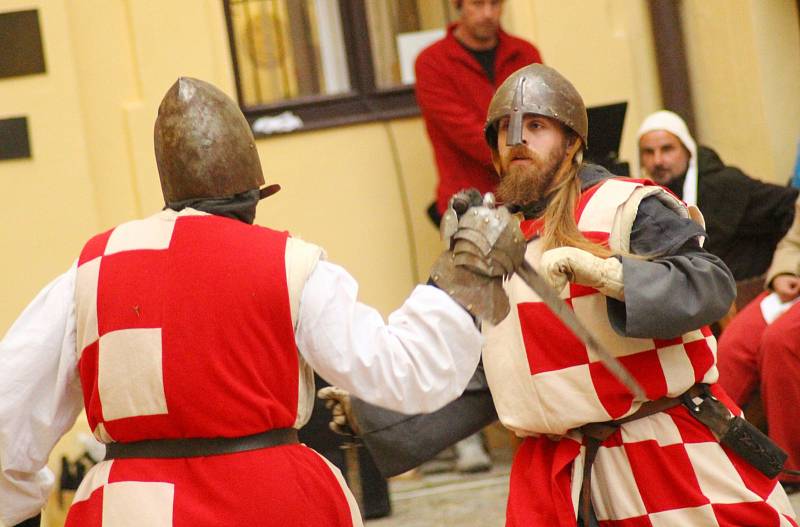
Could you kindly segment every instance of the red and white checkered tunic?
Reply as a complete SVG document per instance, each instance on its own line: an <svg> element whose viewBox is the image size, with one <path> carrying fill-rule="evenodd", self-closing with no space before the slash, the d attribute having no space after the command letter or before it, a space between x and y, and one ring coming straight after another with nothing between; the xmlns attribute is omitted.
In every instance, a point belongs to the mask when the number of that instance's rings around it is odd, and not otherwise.
<svg viewBox="0 0 800 527"><path fill-rule="evenodd" d="M76 290L76 313L79 366L87 417L96 437L103 442L186 437L240 437L269 430L303 425L310 413L310 371L297 353L293 322L304 282L320 254L319 248L290 239L287 234L187 209L180 213L168 210L142 220L127 223L91 239L80 254ZM178 459L124 459L101 462L87 475L78 491L67 521L69 526L132 525L164 526L273 525L352 525L360 521L339 472L314 451L302 445L286 445L236 454Z"/></svg>
<svg viewBox="0 0 800 527"><path fill-rule="evenodd" d="M508 511L508 525L575 525L577 498L582 476L582 437L571 430L585 424L620 418L635 412L644 401L636 400L607 370L592 351L587 349L518 277L514 277L505 285L513 307L510 315L496 327L486 328L487 341L482 358L499 417L503 424L527 438L517 453L512 471ZM629 423L603 443L593 467L593 500L601 526L793 525L791 508L780 486L722 448L709 431L680 407ZM645 390L648 400L680 395L697 382L713 384L717 380L715 339L706 327L669 340L625 338L614 332L607 317L606 298L593 288L570 284L560 293L586 327L623 363ZM646 181L617 178L602 182L583 193L576 209L576 224L588 239L609 245L614 252L628 251L632 226L640 201L651 194L688 218L688 210L671 195ZM543 249L538 237L529 243L525 259L536 268ZM542 223L526 222L522 228L531 239L538 234ZM735 412L739 410L715 387L719 397Z"/></svg>

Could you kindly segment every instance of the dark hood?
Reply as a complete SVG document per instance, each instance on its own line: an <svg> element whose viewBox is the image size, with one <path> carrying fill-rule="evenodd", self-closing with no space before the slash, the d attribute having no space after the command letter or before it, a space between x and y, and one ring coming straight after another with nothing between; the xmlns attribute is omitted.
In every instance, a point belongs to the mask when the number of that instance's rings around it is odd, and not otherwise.
<svg viewBox="0 0 800 527"><path fill-rule="evenodd" d="M698 174L717 172L725 168L725 166L718 154L713 150L704 146L698 146L698 150L697 154L698 158Z"/></svg>

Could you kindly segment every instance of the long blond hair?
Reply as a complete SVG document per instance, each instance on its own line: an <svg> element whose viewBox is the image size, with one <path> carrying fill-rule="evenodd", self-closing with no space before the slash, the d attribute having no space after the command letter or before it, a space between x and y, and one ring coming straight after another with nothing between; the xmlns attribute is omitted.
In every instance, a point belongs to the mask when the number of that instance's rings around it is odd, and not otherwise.
<svg viewBox="0 0 800 527"><path fill-rule="evenodd" d="M581 195L581 182L578 174L581 163L579 156L576 160L576 155L582 146L582 141L575 137L554 177L553 182L546 194L549 199L548 204L543 215L544 228L543 237L544 250L565 246L573 247L585 250L598 257L607 258L613 254L609 248L598 244L589 240L580 232L575 221L575 208Z"/></svg>

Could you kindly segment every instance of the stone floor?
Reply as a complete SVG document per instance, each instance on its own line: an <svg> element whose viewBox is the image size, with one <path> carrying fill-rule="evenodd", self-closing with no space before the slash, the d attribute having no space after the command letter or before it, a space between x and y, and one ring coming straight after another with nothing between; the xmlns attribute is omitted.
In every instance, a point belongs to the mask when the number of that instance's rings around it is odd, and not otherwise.
<svg viewBox="0 0 800 527"><path fill-rule="evenodd" d="M463 475L452 472L430 475L416 475L412 477L395 478L390 482L393 510L391 517L366 521L366 527L496 527L503 527L505 517L505 504L508 492L508 475L511 467L508 461L496 462L490 472L471 475ZM796 511L800 514L800 492L790 496L790 500Z"/></svg>
<svg viewBox="0 0 800 527"><path fill-rule="evenodd" d="M430 527L447 526L480 527L503 526L505 517L505 504L508 492L508 478L510 467L509 463L496 463L491 471L472 475L464 475L453 472L404 478L391 480L390 484L393 512L391 517L366 521L367 527Z"/></svg>

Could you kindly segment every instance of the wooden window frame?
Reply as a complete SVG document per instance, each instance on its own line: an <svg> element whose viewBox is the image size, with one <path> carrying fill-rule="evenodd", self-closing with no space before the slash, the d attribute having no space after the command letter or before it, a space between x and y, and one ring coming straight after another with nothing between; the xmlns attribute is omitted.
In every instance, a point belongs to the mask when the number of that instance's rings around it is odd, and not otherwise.
<svg viewBox="0 0 800 527"><path fill-rule="evenodd" d="M383 89L376 86L371 45L367 20L365 0L339 0L345 54L348 58L350 91L341 94L308 96L269 104L248 106L244 105L231 10L231 0L223 1L239 105L250 123L261 117L279 114L288 110L303 119L303 127L294 131L271 134L255 134L261 137L266 137L359 123L392 119L420 115L420 110L415 100L413 84Z"/></svg>

